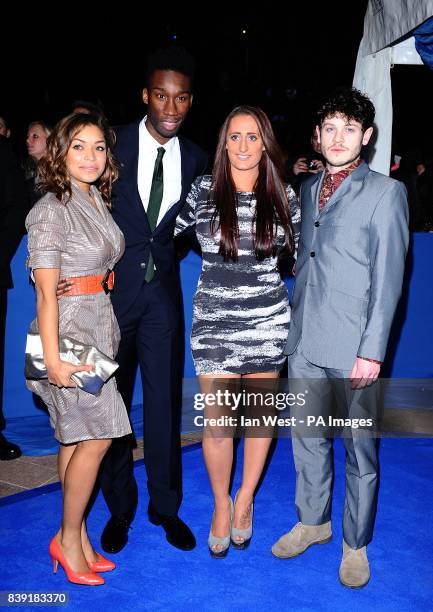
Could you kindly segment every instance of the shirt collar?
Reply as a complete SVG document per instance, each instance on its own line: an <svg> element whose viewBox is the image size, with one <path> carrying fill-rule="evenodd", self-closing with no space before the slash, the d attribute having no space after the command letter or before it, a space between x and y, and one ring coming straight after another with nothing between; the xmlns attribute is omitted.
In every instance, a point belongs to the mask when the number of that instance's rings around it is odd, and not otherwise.
<svg viewBox="0 0 433 612"><path fill-rule="evenodd" d="M146 127L147 115L146 115L139 124L139 128L143 143L145 147L149 150L156 151L159 147L163 147L166 151L167 154L173 151L176 145L177 139L177 135L171 138L164 144L160 144L150 133Z"/></svg>
<svg viewBox="0 0 433 612"><path fill-rule="evenodd" d="M333 182L338 182L348 177L352 172L358 168L361 163L361 158L359 158L353 162L347 167L331 175L326 167L324 178L329 176Z"/></svg>

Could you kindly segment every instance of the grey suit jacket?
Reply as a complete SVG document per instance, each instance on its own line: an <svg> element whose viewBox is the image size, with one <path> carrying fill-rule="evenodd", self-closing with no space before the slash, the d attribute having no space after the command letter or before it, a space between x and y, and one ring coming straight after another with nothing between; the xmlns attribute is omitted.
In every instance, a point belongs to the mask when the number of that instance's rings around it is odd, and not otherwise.
<svg viewBox="0 0 433 612"><path fill-rule="evenodd" d="M292 304L292 315L285 354L293 354L302 337L302 353L311 362L322 367L350 370L357 355L383 361L394 314L401 293L406 254L409 240L406 190L402 183L370 170L364 161L340 186L320 213L317 205L324 172L302 184L300 199L302 220Z"/></svg>

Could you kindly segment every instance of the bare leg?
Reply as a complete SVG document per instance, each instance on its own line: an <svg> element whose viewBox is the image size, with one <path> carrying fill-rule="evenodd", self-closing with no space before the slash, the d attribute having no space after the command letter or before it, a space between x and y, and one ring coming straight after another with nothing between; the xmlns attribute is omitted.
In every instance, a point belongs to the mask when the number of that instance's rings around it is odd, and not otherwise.
<svg viewBox="0 0 433 612"><path fill-rule="evenodd" d="M57 538L66 558L74 571L85 572L89 571L82 545L83 522L85 511L94 487L100 464L111 443L111 440L86 440L78 443L73 447L62 446L59 453L59 474L61 475L63 492L63 517L62 526Z"/></svg>
<svg viewBox="0 0 433 612"><path fill-rule="evenodd" d="M77 447L76 443L75 445L61 445L58 454L58 471L63 493L64 496L64 483L65 473L69 462ZM81 530L81 538L82 548L87 562L95 562L98 560L98 556L92 546L88 537L85 518L83 518ZM62 532L59 528L58 536L60 541L62 536Z"/></svg>
<svg viewBox="0 0 433 612"><path fill-rule="evenodd" d="M64 478L67 466L71 458L77 447L77 444L72 444L70 445L60 445L57 460L57 464L59 476L62 488L62 492L64 493Z"/></svg>
<svg viewBox="0 0 433 612"><path fill-rule="evenodd" d="M225 537L230 531L230 506L229 489L233 458L233 437L227 427L209 427L204 430L202 445L204 458L214 497L214 506L215 510L212 525L212 534L217 537ZM222 381L223 378L241 378L233 374L231 377L214 375L199 376L201 392L206 394L215 392L215 380ZM230 407L225 407L224 409L206 406L205 418L214 418L230 412ZM221 546L217 545L212 549L217 553ZM218 388L222 387L218 383Z"/></svg>
<svg viewBox="0 0 433 612"><path fill-rule="evenodd" d="M63 499L65 492L64 487L64 483L65 473L69 462L75 451L77 447L77 444L64 445L60 444L57 460L57 465L59 477L61 483ZM61 541L62 533L62 527L60 527L57 533L58 540Z"/></svg>
<svg viewBox="0 0 433 612"><path fill-rule="evenodd" d="M269 437L264 438L250 437L245 437L244 442L244 457L242 483L237 495L234 516L234 527L242 529L248 528L251 522L251 506L256 488L261 476L269 450L270 445L272 441L271 432L269 432ZM248 379L278 379L279 372L267 372L244 375L243 380ZM266 389L266 383L262 383L265 385L260 387L264 392ZM242 542L243 538L236 536L237 541ZM272 391L273 387L272 385L269 391Z"/></svg>

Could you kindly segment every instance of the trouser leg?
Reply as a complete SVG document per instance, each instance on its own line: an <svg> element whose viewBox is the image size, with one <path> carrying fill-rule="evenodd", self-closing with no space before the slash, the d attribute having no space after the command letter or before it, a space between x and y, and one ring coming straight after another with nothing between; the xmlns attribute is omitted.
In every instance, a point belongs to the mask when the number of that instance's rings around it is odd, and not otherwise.
<svg viewBox="0 0 433 612"><path fill-rule="evenodd" d="M173 516L177 514L182 499L180 425L180 400L182 357L181 345L184 341L180 315L177 306L168 300L158 282L153 282L148 285L147 308L141 319L137 334L137 351L143 387L144 429L144 458L148 480L148 490L153 507L160 514Z"/></svg>
<svg viewBox="0 0 433 612"><path fill-rule="evenodd" d="M99 481L104 498L112 515L126 514L135 512L138 500L137 484L134 476L132 447L134 442L133 436L130 435L114 439L102 463L99 476ZM125 403L128 413L130 412L135 378L137 367L137 360L135 344L136 328L132 321L129 325L121 326L121 340L116 358L119 368L116 374L116 381L118 389Z"/></svg>
<svg viewBox="0 0 433 612"><path fill-rule="evenodd" d="M0 288L0 432L6 427L3 411L3 394L4 372L5 344L5 330L6 326L7 304L7 289Z"/></svg>
<svg viewBox="0 0 433 612"><path fill-rule="evenodd" d="M292 427L292 444L296 473L296 496L295 501L299 520L306 525L319 525L331 520L331 507L333 476L333 459L332 440L322 435L323 427L307 426L307 417L311 415L316 417L321 415L324 401L328 401L327 393L327 379L324 370L308 362L302 354L302 348L298 347L294 354L289 356L288 368L289 388L294 394L305 393L306 402L304 406L295 405L291 410L291 415L296 418L296 426Z"/></svg>

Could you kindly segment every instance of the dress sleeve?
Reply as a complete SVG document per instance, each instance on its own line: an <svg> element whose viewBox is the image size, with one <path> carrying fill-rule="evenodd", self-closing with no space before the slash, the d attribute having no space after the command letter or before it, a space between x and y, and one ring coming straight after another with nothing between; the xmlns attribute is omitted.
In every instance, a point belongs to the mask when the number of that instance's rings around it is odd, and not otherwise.
<svg viewBox="0 0 433 612"><path fill-rule="evenodd" d="M34 270L40 268L61 268L61 253L65 250L67 238L64 213L64 205L57 200L52 200L44 198L37 202L28 215L26 219L26 227L28 234L28 246L29 256L27 260L27 266Z"/></svg>
<svg viewBox="0 0 433 612"><path fill-rule="evenodd" d="M298 200L294 191L290 185L287 185L286 192L288 199L290 210L290 214L292 222L293 228L293 236L295 247L294 258L296 259L297 250L299 241L300 230L301 224L301 209Z"/></svg>
<svg viewBox="0 0 433 612"><path fill-rule="evenodd" d="M193 183L185 203L180 212L176 220L175 230L174 235L176 236L193 226L196 222L195 211L199 196L202 179L203 177L199 176Z"/></svg>

